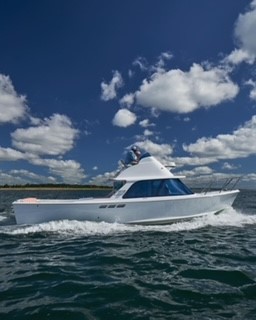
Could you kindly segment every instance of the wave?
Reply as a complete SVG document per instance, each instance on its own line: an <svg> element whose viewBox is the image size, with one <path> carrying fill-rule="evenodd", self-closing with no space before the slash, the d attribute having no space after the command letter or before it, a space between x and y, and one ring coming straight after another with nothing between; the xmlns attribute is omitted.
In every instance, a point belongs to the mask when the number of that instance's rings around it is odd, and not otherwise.
<svg viewBox="0 0 256 320"><path fill-rule="evenodd" d="M6 220L8 218L6 216L2 215L0 215L0 222Z"/></svg>
<svg viewBox="0 0 256 320"><path fill-rule="evenodd" d="M7 226L0 227L0 233L11 235L22 235L40 233L55 233L72 236L77 236L82 235L86 236L95 235L110 235L123 233L140 232L173 232L194 230L209 226L218 227L228 226L241 227L252 224L256 224L256 215L252 215L244 214L231 208L217 215L212 214L202 217L195 218L189 221L179 222L168 225L156 225L152 226L132 225L128 225L116 223L96 222L83 221L85 222L64 220L60 221L55 221L29 226L19 226L15 225Z"/></svg>

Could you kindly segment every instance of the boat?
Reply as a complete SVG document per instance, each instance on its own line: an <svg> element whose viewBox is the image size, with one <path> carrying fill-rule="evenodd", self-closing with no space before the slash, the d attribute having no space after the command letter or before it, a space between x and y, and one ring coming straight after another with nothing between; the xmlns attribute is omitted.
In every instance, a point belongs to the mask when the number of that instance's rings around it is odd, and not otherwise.
<svg viewBox="0 0 256 320"><path fill-rule="evenodd" d="M238 189L213 190L196 193L192 191L182 180L185 176L178 176L173 174L170 169L165 166L154 157L148 153L142 156L138 164L132 166L124 167L113 179L113 189L110 195L103 198L57 199L44 199L30 198L20 199L13 202L14 213L17 224L37 224L51 221L62 220L94 221L112 223L153 225L164 224L169 224L178 221L218 213L232 206L235 199L239 192Z"/></svg>

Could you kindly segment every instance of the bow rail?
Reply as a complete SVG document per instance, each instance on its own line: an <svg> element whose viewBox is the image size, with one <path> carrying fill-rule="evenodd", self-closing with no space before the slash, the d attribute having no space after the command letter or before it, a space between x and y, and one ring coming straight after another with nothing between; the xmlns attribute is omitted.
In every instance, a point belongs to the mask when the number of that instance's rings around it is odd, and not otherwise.
<svg viewBox="0 0 256 320"><path fill-rule="evenodd" d="M222 183L221 187L218 186L218 182L220 181L212 180L210 181L208 185L201 190L202 191L200 192L205 194L209 192L214 189L218 189L219 192L230 190L234 190L234 189L241 179L243 177L239 176L233 177L226 178L224 182Z"/></svg>

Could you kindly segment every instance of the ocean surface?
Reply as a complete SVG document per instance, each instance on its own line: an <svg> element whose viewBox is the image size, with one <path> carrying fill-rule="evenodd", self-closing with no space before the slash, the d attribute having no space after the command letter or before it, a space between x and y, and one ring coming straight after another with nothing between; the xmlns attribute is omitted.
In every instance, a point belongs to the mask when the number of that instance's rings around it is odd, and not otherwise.
<svg viewBox="0 0 256 320"><path fill-rule="evenodd" d="M232 208L216 216L210 216L165 226L131 226L116 224L69 221L53 222L31 226L16 226L12 211L11 204L13 200L24 197L59 198L77 198L96 195L92 192L67 191L0 191L0 319L27 319L52 319L56 320L103 319L119 320L130 319L201 319L256 319L256 191L243 190L238 196Z"/></svg>

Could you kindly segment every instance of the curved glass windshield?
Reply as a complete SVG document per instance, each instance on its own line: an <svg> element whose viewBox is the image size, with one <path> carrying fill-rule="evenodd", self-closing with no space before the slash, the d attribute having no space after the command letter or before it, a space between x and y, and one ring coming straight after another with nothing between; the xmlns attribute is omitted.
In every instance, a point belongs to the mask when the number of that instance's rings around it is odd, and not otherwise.
<svg viewBox="0 0 256 320"><path fill-rule="evenodd" d="M163 179L159 180L148 180L135 182L128 190L124 195L123 198L131 198L146 197L173 196L190 194L194 193L179 179Z"/></svg>
<svg viewBox="0 0 256 320"><path fill-rule="evenodd" d="M109 197L110 197L118 191L126 182L124 181L114 181L113 185L113 189L112 190L108 196Z"/></svg>

